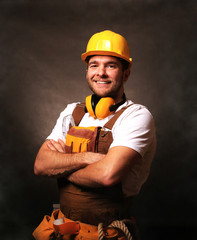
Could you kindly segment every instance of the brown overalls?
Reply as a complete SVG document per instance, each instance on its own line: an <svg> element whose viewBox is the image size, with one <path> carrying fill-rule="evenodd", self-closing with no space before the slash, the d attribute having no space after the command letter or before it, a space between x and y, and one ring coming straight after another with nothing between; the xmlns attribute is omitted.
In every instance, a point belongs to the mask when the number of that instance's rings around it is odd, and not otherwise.
<svg viewBox="0 0 197 240"><path fill-rule="evenodd" d="M68 182L66 178L62 178L58 180L58 184L60 192L60 207L61 211L65 214L65 216L73 220L79 221L90 224L97 225L102 221L106 226L114 220L129 218L129 211L125 205L123 196L122 191L121 184L116 185L112 187L92 188L87 188L76 185ZM106 154L113 140L111 131L102 131L99 126L95 131L94 135L88 145L88 151L92 152L96 152ZM84 105L80 103L75 109L73 113L73 117L75 121L75 125L79 124L84 114ZM115 114L104 126L107 129L111 130L115 122L120 115L125 109L125 108ZM66 152L72 152L71 148L68 147ZM88 133L84 131L84 135Z"/></svg>
<svg viewBox="0 0 197 240"><path fill-rule="evenodd" d="M108 225L115 220L130 219L130 210L129 212L130 199L124 199L122 191L121 183L111 187L93 188L88 188L79 186L71 183L65 178L61 178L57 180L60 193L60 212L53 213L51 217L45 215L43 226L49 223L51 232L53 233L52 221L57 218L64 216L65 220L79 221L82 227L81 232L77 235L68 236L64 235L63 239L79 239L83 240L88 239L98 239L97 227L99 223L103 223L104 227ZM104 131L98 126L93 133L89 133L91 139L87 147L87 151L106 154L113 139L111 131ZM85 113L83 104L78 104L73 113L75 124L77 127ZM122 240L126 239L120 230L113 232L114 230L107 229L108 233L113 237L106 236L102 239L118 239ZM118 117L119 117L126 108L123 108L115 114L104 126L107 129L111 130ZM44 239L42 235L42 226L37 227L39 228L34 233L34 237L38 240ZM66 146L66 153L72 153L72 145L70 146ZM87 131L82 131L76 134L77 135L83 136L83 134L87 135ZM75 134L75 130L71 127L68 133ZM54 238L48 238L51 239L57 239L54 234Z"/></svg>

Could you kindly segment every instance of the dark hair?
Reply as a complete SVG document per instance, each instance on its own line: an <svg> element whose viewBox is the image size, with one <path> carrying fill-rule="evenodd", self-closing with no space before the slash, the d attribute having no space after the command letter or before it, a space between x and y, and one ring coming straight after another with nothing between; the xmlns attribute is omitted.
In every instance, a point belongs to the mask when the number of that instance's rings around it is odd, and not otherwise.
<svg viewBox="0 0 197 240"><path fill-rule="evenodd" d="M129 62L121 58L115 56L111 56L116 58L121 62L123 70L123 71L127 70L129 68L130 64ZM85 60L86 63L88 64L91 57L95 56L97 55L90 55L92 56L87 56L87 58Z"/></svg>
<svg viewBox="0 0 197 240"><path fill-rule="evenodd" d="M118 61L120 61L122 65L123 71L128 69L130 65L131 64L127 61L121 58L117 57L116 58L120 60Z"/></svg>

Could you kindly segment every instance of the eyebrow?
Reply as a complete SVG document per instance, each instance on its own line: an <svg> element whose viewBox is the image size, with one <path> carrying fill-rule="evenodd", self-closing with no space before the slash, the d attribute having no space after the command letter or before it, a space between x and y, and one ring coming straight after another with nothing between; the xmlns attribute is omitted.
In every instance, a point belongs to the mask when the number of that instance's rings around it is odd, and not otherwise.
<svg viewBox="0 0 197 240"><path fill-rule="evenodd" d="M97 61L89 61L88 65L98 63Z"/></svg>
<svg viewBox="0 0 197 240"><path fill-rule="evenodd" d="M110 64L114 64L118 66L118 63L115 61L108 61L110 62L106 62L106 65ZM87 64L89 65L93 64L97 64L99 62L95 60L96 61L92 61L91 63L91 61Z"/></svg>
<svg viewBox="0 0 197 240"><path fill-rule="evenodd" d="M118 62L114 61L109 61L111 62L107 62L107 64L113 64L118 65Z"/></svg>

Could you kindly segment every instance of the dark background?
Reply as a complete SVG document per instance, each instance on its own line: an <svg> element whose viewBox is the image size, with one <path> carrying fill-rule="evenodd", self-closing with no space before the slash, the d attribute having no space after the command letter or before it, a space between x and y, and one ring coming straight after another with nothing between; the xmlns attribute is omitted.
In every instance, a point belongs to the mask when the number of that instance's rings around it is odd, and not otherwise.
<svg viewBox="0 0 197 240"><path fill-rule="evenodd" d="M45 214L51 214L53 203L58 203L58 192L56 186L56 180L33 176L33 166L35 157L40 146L51 131L59 114L68 103L75 101L83 101L90 92L85 81L85 64L81 61L80 56L85 50L88 39L96 32L109 29L119 33L126 37L131 48L131 54L133 61L131 76L126 85L126 95L134 101L146 105L154 115L157 131L158 146L156 155L152 165L150 177L135 200L135 208L133 213L137 220L141 234L142 240L175 239L196 239L195 229L197 225L196 212L197 199L196 148L196 122L197 118L195 97L196 85L196 21L197 5L195 0L176 1L170 0L107 0L62 1L32 0L0 0L0 71L1 113L0 124L1 128L0 145L0 238L4 240L18 239L23 240L31 239L31 234L33 230L40 222Z"/></svg>

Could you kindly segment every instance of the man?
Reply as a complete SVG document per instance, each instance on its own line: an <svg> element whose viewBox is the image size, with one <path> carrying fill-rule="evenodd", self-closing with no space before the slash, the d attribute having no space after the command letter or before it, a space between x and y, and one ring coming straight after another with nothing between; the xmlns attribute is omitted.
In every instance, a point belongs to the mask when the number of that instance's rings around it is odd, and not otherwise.
<svg viewBox="0 0 197 240"><path fill-rule="evenodd" d="M86 52L82 56L82 60L87 64L86 77L90 88L94 94L86 98L85 112L83 104L70 103L61 114L52 132L41 147L36 158L34 169L36 175L42 175L57 178L60 191L60 214L57 218L61 215L74 221L80 221L81 226L88 223L88 226L97 226L100 222L106 226L116 220L130 219L130 215L131 199L140 192L141 187L148 177L151 163L155 152L156 143L154 123L151 113L143 106L138 104L134 104L131 100L127 100L124 93L124 85L129 77L132 60L130 57L129 47L125 38L118 34L107 30L93 35L90 39L88 43ZM92 233L88 236L81 234L79 238L80 232L74 239L97 239L99 238ZM126 239L121 237L122 232L114 233L105 232L103 235L106 239L109 234L117 234L117 239ZM65 230L64 238L68 235ZM38 235L33 235L39 239Z"/></svg>

